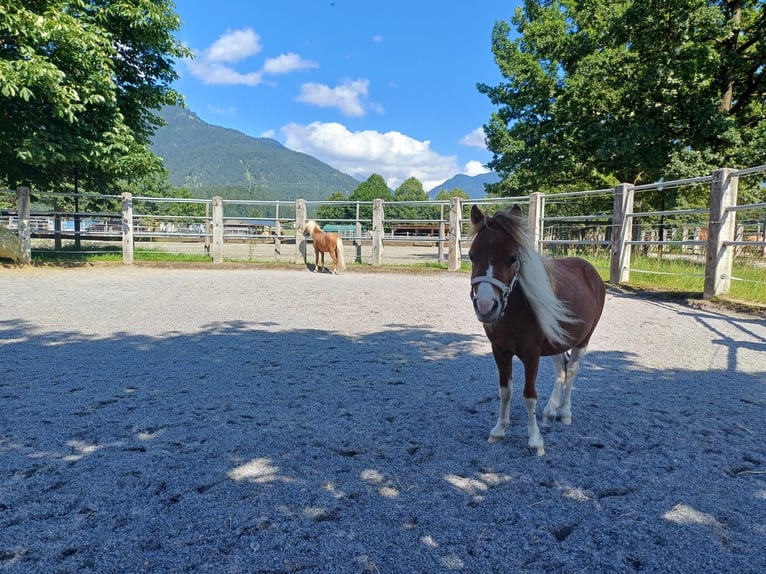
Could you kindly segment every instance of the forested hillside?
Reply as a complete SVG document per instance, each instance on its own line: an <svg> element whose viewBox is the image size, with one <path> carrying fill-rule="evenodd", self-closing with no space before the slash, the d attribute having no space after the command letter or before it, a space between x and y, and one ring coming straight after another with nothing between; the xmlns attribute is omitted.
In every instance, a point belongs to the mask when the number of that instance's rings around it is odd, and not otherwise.
<svg viewBox="0 0 766 574"><path fill-rule="evenodd" d="M215 195L243 199L268 199L291 200L297 198L312 200L324 199L335 191L348 195L361 183L311 156L290 150L273 139L252 137L238 131L208 124L191 111L176 107L167 107L161 114L167 125L157 130L152 140L152 150L163 159L172 186L189 188L195 197L211 197Z"/></svg>

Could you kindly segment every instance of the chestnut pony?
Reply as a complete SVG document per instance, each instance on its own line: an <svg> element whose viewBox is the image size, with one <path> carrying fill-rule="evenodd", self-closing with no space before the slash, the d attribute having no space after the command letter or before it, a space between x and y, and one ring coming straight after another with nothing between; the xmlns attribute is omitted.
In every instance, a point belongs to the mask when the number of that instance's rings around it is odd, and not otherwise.
<svg viewBox="0 0 766 574"><path fill-rule="evenodd" d="M475 204L470 212L474 235L469 254L472 265L471 296L476 317L482 322L498 369L500 409L497 423L490 433L489 442L501 441L510 420L509 405L512 394L512 358L517 355L523 364L525 377L523 396L528 416L528 447L539 455L545 454L543 441L538 428L536 414L537 393L535 388L540 356L552 356L556 372L555 385L543 414L545 420L559 418L563 424L572 424L571 404L572 384L583 356L602 313L605 300L605 285L591 264L580 258L551 259L537 254L530 240L518 205L488 217Z"/></svg>
<svg viewBox="0 0 766 574"><path fill-rule="evenodd" d="M320 267L320 254L321 258L322 267L324 267L324 253L329 253L333 262L333 273L337 274L338 271L344 271L346 267L343 252L343 245L342 240L338 233L332 232L327 233L322 230L316 222L312 220L307 222L304 227L304 236L312 236L312 242L315 253L315 263L314 272L317 272Z"/></svg>

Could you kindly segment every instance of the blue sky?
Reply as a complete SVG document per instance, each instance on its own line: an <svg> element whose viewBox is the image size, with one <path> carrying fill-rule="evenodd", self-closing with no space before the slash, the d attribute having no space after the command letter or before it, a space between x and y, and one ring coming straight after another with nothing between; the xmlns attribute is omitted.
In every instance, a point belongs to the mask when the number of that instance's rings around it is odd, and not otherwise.
<svg viewBox="0 0 766 574"><path fill-rule="evenodd" d="M176 37L195 52L194 60L180 62L177 69L181 77L175 86L185 97L188 108L209 123L239 130L254 137L271 137L287 147L315 157L361 181L377 172L393 189L410 176L418 177L427 191L458 173L473 175L483 172L492 155L485 149L481 127L495 110L487 98L475 89L478 82L497 85L502 79L491 52L492 27L497 20L510 20L520 1L478 0L474 2L327 0L176 0L176 10L183 24Z"/></svg>

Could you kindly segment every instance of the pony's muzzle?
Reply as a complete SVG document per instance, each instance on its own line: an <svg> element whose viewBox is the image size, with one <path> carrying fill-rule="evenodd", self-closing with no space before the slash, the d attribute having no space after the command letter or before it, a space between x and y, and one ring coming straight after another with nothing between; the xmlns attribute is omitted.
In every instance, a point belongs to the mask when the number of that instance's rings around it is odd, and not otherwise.
<svg viewBox="0 0 766 574"><path fill-rule="evenodd" d="M492 276L488 275L473 277L471 281L472 286L471 297L473 301L475 314L480 321L485 323L494 322L503 316L508 300L510 294L517 280L517 275L514 275L509 284L506 284Z"/></svg>
<svg viewBox="0 0 766 574"><path fill-rule="evenodd" d="M472 293L473 306L475 314L478 320L485 323L491 323L498 319L501 313L501 302L496 298L479 297L476 293Z"/></svg>

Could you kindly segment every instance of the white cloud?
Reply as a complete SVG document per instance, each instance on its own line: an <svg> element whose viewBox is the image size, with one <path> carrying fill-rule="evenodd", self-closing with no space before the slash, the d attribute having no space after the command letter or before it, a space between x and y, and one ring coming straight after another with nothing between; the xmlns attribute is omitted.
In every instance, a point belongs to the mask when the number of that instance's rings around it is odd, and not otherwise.
<svg viewBox="0 0 766 574"><path fill-rule="evenodd" d="M443 156L430 149L430 140L420 141L394 130L384 133L371 130L352 132L340 123L328 123L314 122L308 125L288 124L281 128L286 147L315 157L343 172L365 181L373 172L382 176L393 190L409 177L416 177L428 191L458 173L459 169L455 156Z"/></svg>
<svg viewBox="0 0 766 574"><path fill-rule="evenodd" d="M275 132L272 128L261 133L259 137L266 138L274 139L275 135Z"/></svg>
<svg viewBox="0 0 766 574"><path fill-rule="evenodd" d="M262 47L260 42L260 38L252 29L247 28L240 30L228 30L220 37L207 49L203 53L204 60L208 62L238 62L257 54L261 51Z"/></svg>
<svg viewBox="0 0 766 574"><path fill-rule="evenodd" d="M372 41L376 43L381 43L384 41L384 37L382 35L378 34L377 34L372 37Z"/></svg>
<svg viewBox="0 0 766 574"><path fill-rule="evenodd" d="M485 139L485 133L483 127L478 127L468 134L461 139L459 143L471 147L475 147L484 149L486 148Z"/></svg>
<svg viewBox="0 0 766 574"><path fill-rule="evenodd" d="M382 109L379 105L366 102L369 89L369 80L363 79L356 80L347 80L334 88L318 83L306 83L301 86L301 90L296 100L300 102L314 105L320 107L326 107L337 108L340 112L349 117L362 117L368 108L381 113Z"/></svg>
<svg viewBox="0 0 766 574"><path fill-rule="evenodd" d="M475 160L471 160L465 164L463 172L467 175L472 177L481 174L488 173L490 170L484 166L481 162Z"/></svg>
<svg viewBox="0 0 766 574"><path fill-rule="evenodd" d="M270 58L265 61L262 71L266 74L285 74L293 71L297 71L320 67L317 63L307 60L305 60L298 55L293 53L283 54L275 58Z"/></svg>
<svg viewBox="0 0 766 574"><path fill-rule="evenodd" d="M312 68L318 68L318 64L309 60L305 60L295 53L282 54L273 58L267 58L259 71L241 72L232 66L260 53L262 49L260 38L252 29L228 30L206 49L201 51L195 51L195 59L186 61L187 67L193 76L207 84L222 85L241 85L256 86L262 84L266 75L277 75Z"/></svg>
<svg viewBox="0 0 766 574"><path fill-rule="evenodd" d="M207 84L222 85L244 85L255 86L261 84L263 80L263 75L259 72L241 73L230 67L217 62L210 62L203 59L198 60L187 60L187 67L192 74L194 76Z"/></svg>

